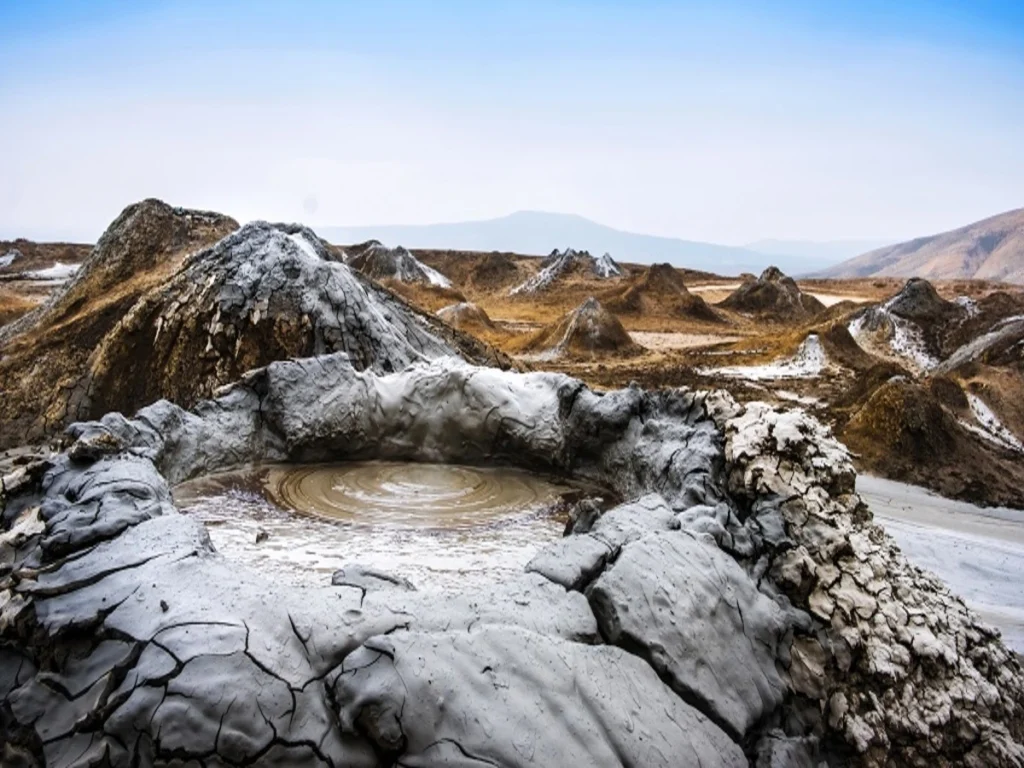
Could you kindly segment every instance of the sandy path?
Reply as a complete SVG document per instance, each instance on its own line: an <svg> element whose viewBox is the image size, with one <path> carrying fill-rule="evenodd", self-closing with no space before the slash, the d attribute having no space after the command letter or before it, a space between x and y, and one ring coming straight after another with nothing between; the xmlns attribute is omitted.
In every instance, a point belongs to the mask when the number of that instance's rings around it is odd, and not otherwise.
<svg viewBox="0 0 1024 768"><path fill-rule="evenodd" d="M861 474L857 481L857 490L873 512L876 519L896 541L912 562L939 575L959 595L986 620L1001 630L1007 645L1024 653L1024 592L1021 588L1021 580L1024 575L1024 511L1001 508L985 508L941 497L923 488Z"/></svg>
<svg viewBox="0 0 1024 768"><path fill-rule="evenodd" d="M695 348L740 340L740 336L733 336L709 334L698 334L671 332L655 332L629 331L631 338L637 343L650 350L656 351Z"/></svg>
<svg viewBox="0 0 1024 768"><path fill-rule="evenodd" d="M843 301L849 301L859 304L871 302L875 300L867 296L859 295L837 294L804 290L804 292L816 298L826 307L830 307Z"/></svg>

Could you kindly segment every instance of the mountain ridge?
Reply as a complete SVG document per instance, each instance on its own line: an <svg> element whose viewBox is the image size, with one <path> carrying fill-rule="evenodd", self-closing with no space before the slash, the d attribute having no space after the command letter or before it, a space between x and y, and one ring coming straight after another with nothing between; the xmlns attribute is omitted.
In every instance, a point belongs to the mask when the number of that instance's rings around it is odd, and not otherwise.
<svg viewBox="0 0 1024 768"><path fill-rule="evenodd" d="M821 277L922 277L930 280L973 278L1024 284L1024 208L1018 208L979 220L955 229L910 240L870 251L815 273Z"/></svg>
<svg viewBox="0 0 1024 768"><path fill-rule="evenodd" d="M547 256L553 249L571 248L596 253L609 253L617 260L635 263L669 262L676 266L728 274L747 272L759 273L772 263L789 272L803 273L831 265L831 260L781 254L769 255L743 247L632 232L604 225L579 215L526 210L522 210L500 217L482 220L421 225L315 226L316 232L331 242L341 244L356 243L371 239L415 249L443 249L477 251L503 251Z"/></svg>

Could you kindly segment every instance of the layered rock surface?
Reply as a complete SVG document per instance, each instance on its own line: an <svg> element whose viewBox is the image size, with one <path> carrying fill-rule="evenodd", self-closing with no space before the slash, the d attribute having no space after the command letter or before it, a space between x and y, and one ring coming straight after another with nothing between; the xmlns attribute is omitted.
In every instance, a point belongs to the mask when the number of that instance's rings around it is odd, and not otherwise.
<svg viewBox="0 0 1024 768"><path fill-rule="evenodd" d="M627 389L599 395L566 375L509 373L442 359L389 374L356 369L344 353L270 364L191 412L162 400L129 419L116 413L72 428L73 446L47 466L27 467L5 478L0 595L0 732L5 764L136 764L483 765L723 765L770 764L1012 766L1024 759L1024 680L1017 659L939 581L909 565L853 493L853 472L844 449L803 411L779 412L757 402L740 407L724 393ZM167 484L249 460L313 461L330 457L512 463L603 482L626 501L603 515L578 516L573 533L540 553L521 579L483 594L456 595L355 585L295 590L276 585L214 553L201 527L175 511Z"/></svg>

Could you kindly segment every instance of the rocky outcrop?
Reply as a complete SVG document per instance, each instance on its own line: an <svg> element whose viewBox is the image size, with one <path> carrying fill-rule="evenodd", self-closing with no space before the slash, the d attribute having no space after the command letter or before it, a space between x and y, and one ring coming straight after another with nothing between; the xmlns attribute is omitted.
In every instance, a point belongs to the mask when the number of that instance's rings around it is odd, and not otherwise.
<svg viewBox="0 0 1024 768"><path fill-rule="evenodd" d="M343 353L260 368L191 412L162 400L130 419L115 413L72 428L69 453L6 479L0 558L0 737L6 762L161 764L190 760L223 764L395 765L444 763L507 765L782 765L789 758L835 765L1016 766L1024 757L1024 679L1017 658L936 579L910 566L853 492L854 474L845 451L812 417L755 403L740 406L724 393L627 389L599 395L567 375L514 374L445 358L390 374L356 370ZM478 595L342 586L298 591L274 584L214 553L201 527L171 503L168 484L244 461L314 461L328 457L510 463L604 483L625 502L598 516L580 516L573 533L541 552L521 579Z"/></svg>
<svg viewBox="0 0 1024 768"><path fill-rule="evenodd" d="M825 307L817 298L801 291L793 279L785 275L776 267L769 267L756 279L748 279L729 296L718 305L741 313L756 315L761 318L782 321L796 321L809 319L823 311Z"/></svg>
<svg viewBox="0 0 1024 768"><path fill-rule="evenodd" d="M643 349L635 343L617 318L605 309L597 299L591 297L556 322L538 331L523 342L522 349L544 359L553 359L567 357L595 357L618 356L625 357L643 354Z"/></svg>
<svg viewBox="0 0 1024 768"><path fill-rule="evenodd" d="M113 310L80 312L82 327L66 338L54 335L42 364L34 355L41 351L37 336L45 326L33 325L8 343L8 349L18 350L0 364L4 388L14 395L1 406L12 415L0 433L0 445L39 439L71 421L98 416L112 409L129 412L163 397L188 406L247 371L278 359L345 351L354 366L383 372L401 369L414 361L455 354L477 362L508 364L501 354L420 311L343 265L317 236L304 227L256 222L242 228L188 259L177 271L140 296L136 290L128 291ZM140 277L130 270L144 268L135 242L144 236L134 215L116 226L128 243L109 233L54 311L80 296L109 288L108 297ZM128 255L119 260L111 254L112 242ZM171 243L186 236L169 225ZM159 211L186 220L196 214ZM57 378L39 383L46 373ZM113 282L119 273L123 284Z"/></svg>
<svg viewBox="0 0 1024 768"><path fill-rule="evenodd" d="M560 252L556 249L541 262L541 270L524 282L509 290L509 296L527 296L547 291L569 276L574 274L591 279L604 280L622 275L622 269L607 253L597 259L586 251L576 251L570 247Z"/></svg>
<svg viewBox="0 0 1024 768"><path fill-rule="evenodd" d="M452 282L441 273L421 262L407 249L401 246L390 248L375 240L370 241L350 248L347 263L367 276L377 280L392 280L403 283L418 283L443 288L452 288Z"/></svg>

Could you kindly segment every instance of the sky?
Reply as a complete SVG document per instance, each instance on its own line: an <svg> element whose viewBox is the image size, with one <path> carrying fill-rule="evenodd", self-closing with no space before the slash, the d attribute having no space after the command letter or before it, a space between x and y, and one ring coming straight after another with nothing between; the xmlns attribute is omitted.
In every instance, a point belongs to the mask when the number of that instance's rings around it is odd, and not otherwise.
<svg viewBox="0 0 1024 768"><path fill-rule="evenodd" d="M94 240L123 207L146 196L250 219L300 221L313 225L419 224L492 218L523 209L575 213L620 229L735 245L763 238L896 240L950 229L1024 204L1024 2L784 2L540 1L198 2L0 0L0 236Z"/></svg>

